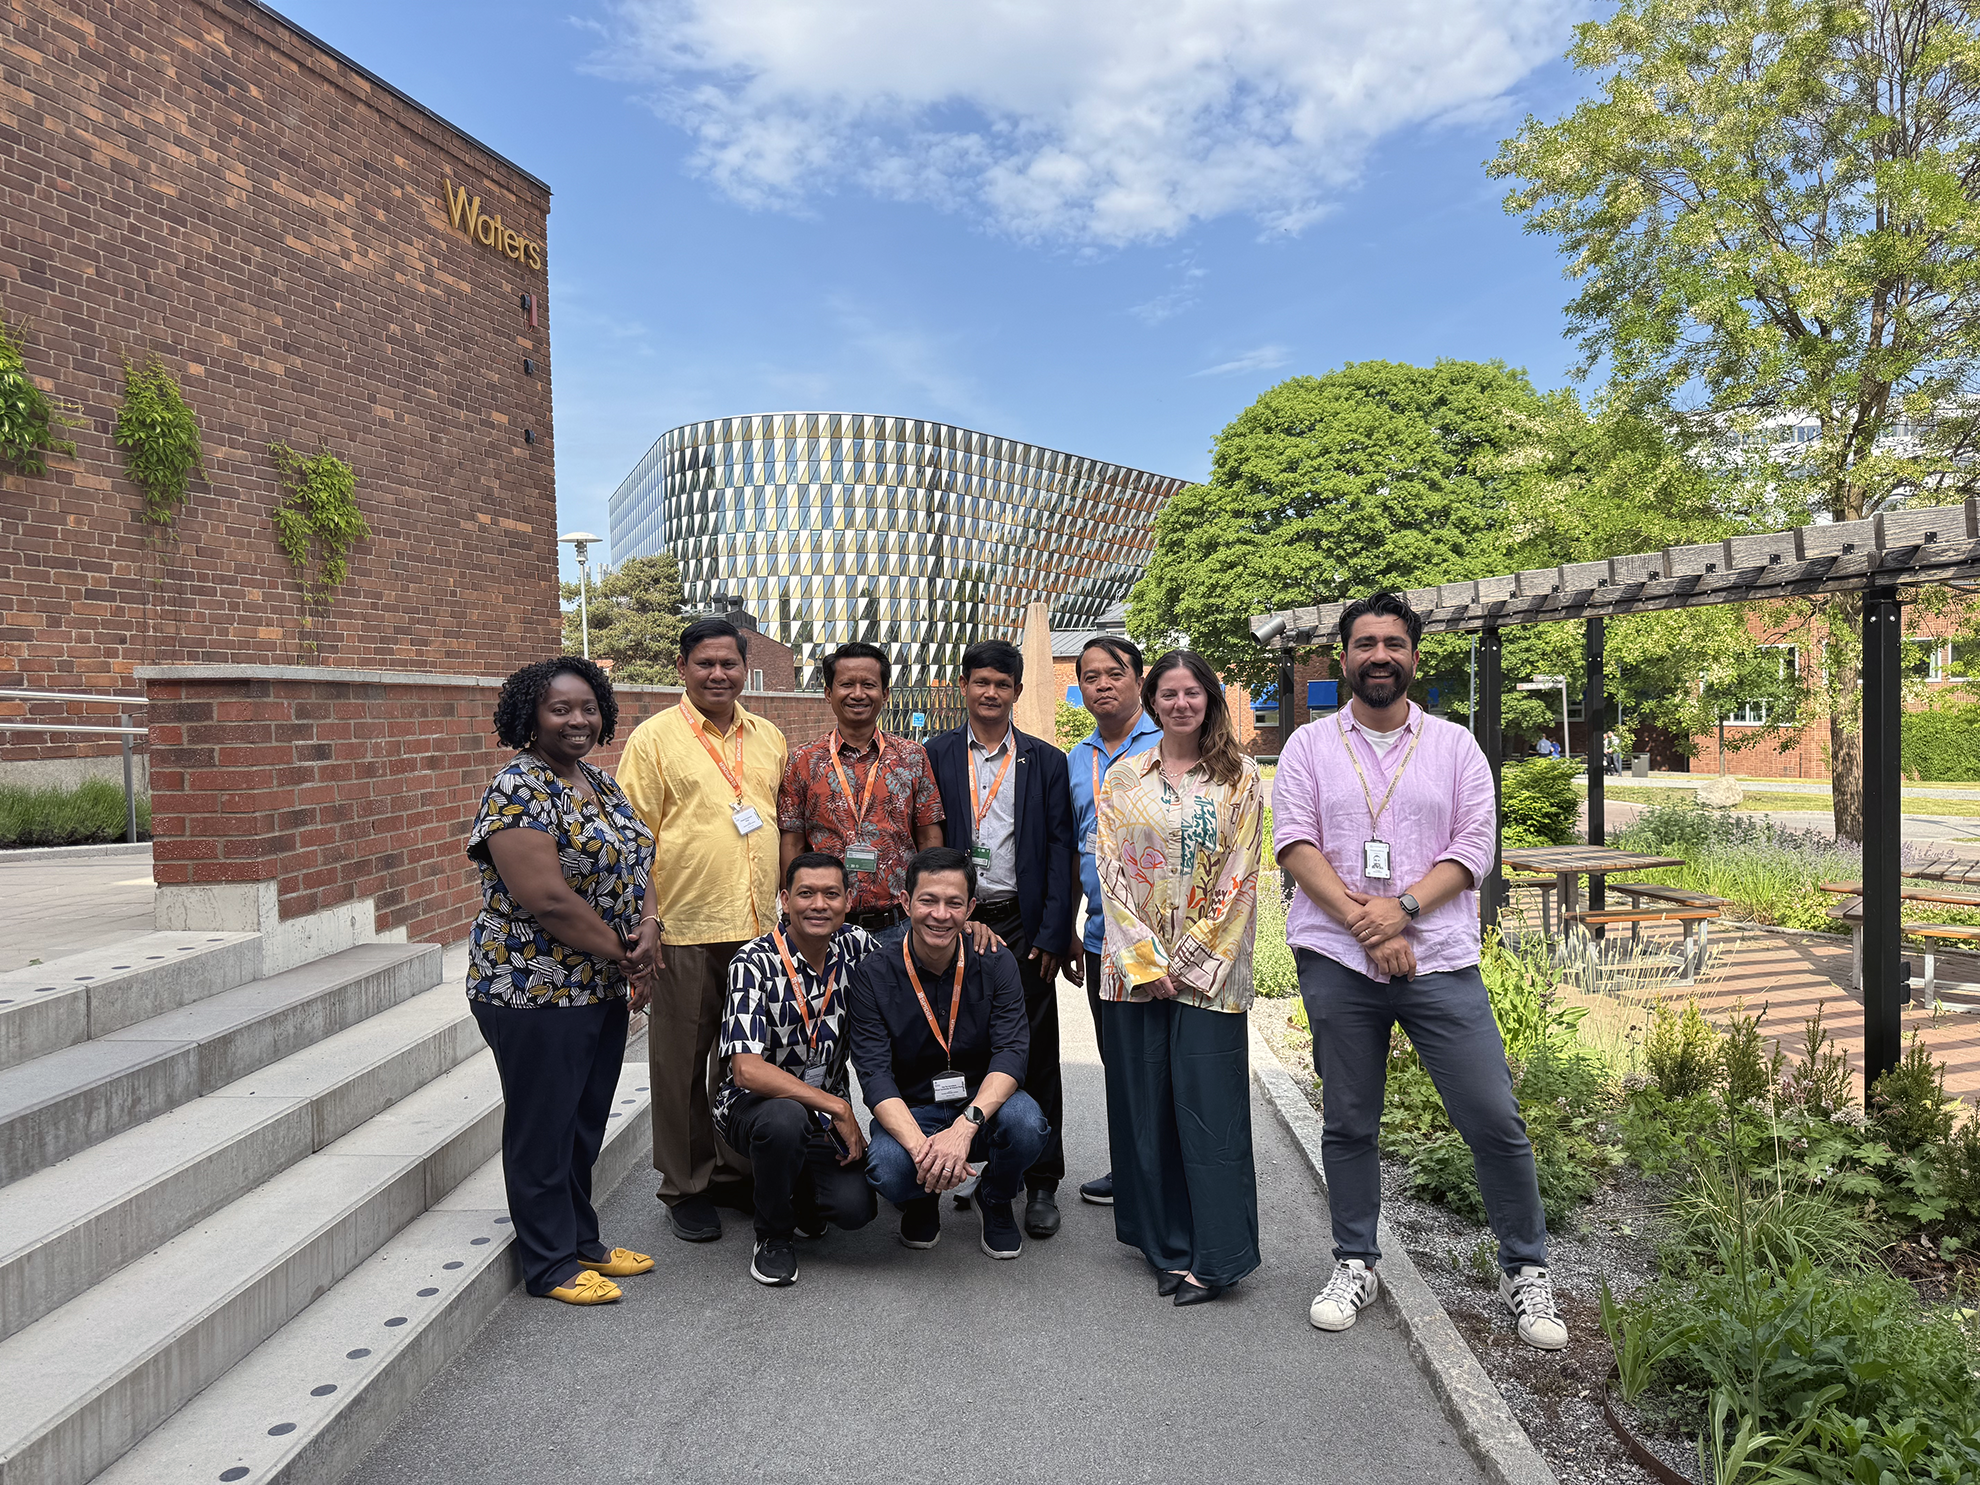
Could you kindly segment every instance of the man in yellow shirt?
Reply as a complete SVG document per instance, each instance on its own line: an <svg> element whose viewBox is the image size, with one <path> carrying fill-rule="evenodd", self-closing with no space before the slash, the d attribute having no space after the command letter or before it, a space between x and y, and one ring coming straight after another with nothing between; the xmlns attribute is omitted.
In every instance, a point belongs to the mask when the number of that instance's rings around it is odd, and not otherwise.
<svg viewBox="0 0 1980 1485"><path fill-rule="evenodd" d="M647 912L661 921L661 952L648 1032L654 1164L662 1176L659 1192L676 1237L700 1243L722 1235L715 1202L746 1206L747 1165L717 1136L711 1112L722 1069L714 1057L732 958L741 946L775 926L779 843L775 800L786 762L786 740L774 725L745 711L737 699L744 686L746 641L733 622L712 616L693 623L682 634L680 667L686 699L641 723L628 740L617 773L618 783L657 839Z"/></svg>

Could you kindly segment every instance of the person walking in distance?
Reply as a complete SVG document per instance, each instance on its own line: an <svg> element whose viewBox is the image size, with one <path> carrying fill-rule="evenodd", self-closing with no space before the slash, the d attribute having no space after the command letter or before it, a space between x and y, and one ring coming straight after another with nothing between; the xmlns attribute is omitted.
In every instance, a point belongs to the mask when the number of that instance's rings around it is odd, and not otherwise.
<svg viewBox="0 0 1980 1485"><path fill-rule="evenodd" d="M1417 668L1422 621L1404 599L1385 592L1349 605L1339 621L1343 674L1353 699L1347 708L1297 729L1278 765L1272 796L1277 857L1298 886L1287 921L1323 1086L1323 1155L1334 1239L1335 1270L1308 1312L1314 1327L1344 1331L1378 1291L1376 1240L1381 1198L1378 1142L1392 1027L1402 1025L1473 1157L1477 1180L1498 1246L1501 1294L1525 1343L1551 1351L1567 1345L1547 1269L1546 1224L1531 1148L1479 966L1481 944L1475 887L1497 864L1496 804L1490 771L1467 730L1427 714L1406 697Z"/></svg>
<svg viewBox="0 0 1980 1485"><path fill-rule="evenodd" d="M641 723L628 740L617 775L624 792L657 839L650 911L662 921L649 1035L654 1161L673 1233L684 1241L712 1241L722 1234L716 1203L749 1209L747 1162L716 1133L712 1111L722 1069L714 1055L733 958L742 945L775 927L779 851L771 823L787 754L782 733L738 704L745 677L746 640L730 620L710 617L687 626L680 644L684 700Z"/></svg>
<svg viewBox="0 0 1980 1485"><path fill-rule="evenodd" d="M1024 1085L1052 1131L1026 1177L1025 1231L1034 1237L1049 1238L1062 1224L1054 1193L1066 1170L1060 1126L1064 1112L1055 978L1072 935L1076 851L1066 757L1054 744L1015 729L1012 710L1023 689L1023 659L1016 647L1004 641L983 641L965 650L961 668L967 723L930 739L927 751L944 807L945 845L965 852L975 871L975 916L1007 944L1020 969L1029 1023L1028 1065Z"/></svg>
<svg viewBox="0 0 1980 1485"><path fill-rule="evenodd" d="M1068 770L1080 864L1080 882L1087 906L1083 935L1067 949L1065 973L1076 986L1083 982L1103 1064L1106 1056L1100 994L1104 943L1103 896L1098 872L1096 803L1102 780L1114 763L1154 747L1162 737L1161 728L1140 702L1144 663L1140 649L1124 637L1099 635L1086 642L1075 663L1084 708L1095 717L1096 729L1068 752ZM1113 1204L1113 1179L1110 1171L1079 1186L1082 1199L1101 1206Z"/></svg>
<svg viewBox="0 0 1980 1485"><path fill-rule="evenodd" d="M918 850L943 843L943 806L923 747L914 740L882 734L878 726L890 687L891 663L885 652L870 643L851 642L822 660L826 691L837 725L824 736L791 752L777 800L783 871L804 851L822 852L844 861L852 884L846 921L869 932L880 933L902 921L906 862Z"/></svg>

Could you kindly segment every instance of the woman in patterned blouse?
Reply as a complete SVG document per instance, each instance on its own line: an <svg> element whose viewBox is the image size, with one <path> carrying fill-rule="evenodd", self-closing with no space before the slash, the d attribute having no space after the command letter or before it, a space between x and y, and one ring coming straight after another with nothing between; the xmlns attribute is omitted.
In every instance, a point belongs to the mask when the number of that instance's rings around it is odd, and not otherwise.
<svg viewBox="0 0 1980 1485"><path fill-rule="evenodd" d="M1172 651L1152 664L1142 687L1143 704L1164 730L1158 747L1120 761L1107 771L1097 802L1097 863L1104 901L1105 941L1101 994L1117 1238L1141 1251L1159 1275L1158 1292L1183 1305L1212 1301L1259 1264L1256 1192L1250 1126L1247 1025L1263 813L1261 778L1256 763L1239 750L1219 684L1208 664L1192 651Z"/></svg>
<svg viewBox="0 0 1980 1485"><path fill-rule="evenodd" d="M508 1202L528 1292L574 1304L605 1304L622 1296L612 1278L651 1271L651 1257L600 1243L590 1181L623 1063L630 1009L643 1009L658 961L660 924L642 910L654 853L653 837L611 777L582 759L614 735L618 709L606 674L588 660L564 656L523 667L507 679L496 704L495 731L518 755L488 786L466 845L480 872L485 903L471 930L467 992L472 1012L496 1060L504 1094L503 1165Z"/></svg>

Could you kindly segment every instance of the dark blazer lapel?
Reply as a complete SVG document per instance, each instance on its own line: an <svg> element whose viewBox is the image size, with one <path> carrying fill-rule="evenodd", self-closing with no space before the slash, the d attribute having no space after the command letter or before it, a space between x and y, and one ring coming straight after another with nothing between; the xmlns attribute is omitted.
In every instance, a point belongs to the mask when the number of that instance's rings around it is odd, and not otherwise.
<svg viewBox="0 0 1980 1485"><path fill-rule="evenodd" d="M1013 832L1014 848L1021 849L1025 806L1035 766L1026 766L1032 764L1030 737L1014 730L1014 748L1017 754L1013 766L1015 776L1013 780Z"/></svg>

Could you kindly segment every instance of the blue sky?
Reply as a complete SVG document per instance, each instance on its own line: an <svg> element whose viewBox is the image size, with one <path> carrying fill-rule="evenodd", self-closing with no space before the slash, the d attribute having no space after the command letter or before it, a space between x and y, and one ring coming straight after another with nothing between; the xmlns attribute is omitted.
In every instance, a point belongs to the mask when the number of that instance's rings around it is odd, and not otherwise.
<svg viewBox="0 0 1980 1485"><path fill-rule="evenodd" d="M1523 234L1480 165L1523 114L1559 115L1582 89L1559 58L1582 7L1559 0L1076 0L983 0L968 7L912 0L619 0L555 11L520 3L276 0L279 10L552 185L549 291L561 528L606 532L606 497L661 431L697 418L803 407L924 416L1173 475L1202 477L1214 435L1266 386L1359 359L1505 358L1546 388L1564 383L1573 352L1559 333L1568 290L1553 243Z"/></svg>

